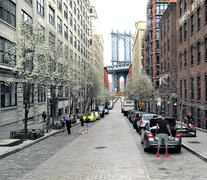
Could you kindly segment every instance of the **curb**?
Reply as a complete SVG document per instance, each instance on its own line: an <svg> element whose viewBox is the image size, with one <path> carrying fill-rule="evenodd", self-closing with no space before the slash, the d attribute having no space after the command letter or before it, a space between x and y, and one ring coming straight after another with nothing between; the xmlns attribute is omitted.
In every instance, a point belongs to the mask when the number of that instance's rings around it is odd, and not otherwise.
<svg viewBox="0 0 207 180"><path fill-rule="evenodd" d="M199 158L205 162L207 162L207 157L206 157L202 154L194 150L194 149L183 143L182 142L182 147L188 151L195 155Z"/></svg>
<svg viewBox="0 0 207 180"><path fill-rule="evenodd" d="M8 156L24 149L37 143L50 137L63 131L61 130L63 129L59 130L55 132L48 135L42 137L35 140L30 143L24 145L16 148L8 151L1 155L0 154L0 159L2 159ZM74 124L73 123L72 127L77 125L81 123L79 122Z"/></svg>

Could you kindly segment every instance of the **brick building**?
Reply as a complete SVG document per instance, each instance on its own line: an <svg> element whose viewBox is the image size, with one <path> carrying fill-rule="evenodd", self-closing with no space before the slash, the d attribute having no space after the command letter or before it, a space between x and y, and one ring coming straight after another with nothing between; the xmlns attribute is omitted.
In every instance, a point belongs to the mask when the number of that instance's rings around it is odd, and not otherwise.
<svg viewBox="0 0 207 180"><path fill-rule="evenodd" d="M154 95L151 101L150 103L149 101L149 106L152 111L155 111L155 101L159 95L159 83L160 65L159 52L160 54L159 43L159 22L168 6L169 2L175 2L178 0L164 0L160 1L154 0L148 0L147 9L147 25L146 30L144 34L144 38L143 46L144 50L142 54L143 56L143 68L147 75L151 77L154 89Z"/></svg>
<svg viewBox="0 0 207 180"><path fill-rule="evenodd" d="M108 89L109 89L109 84L108 75L107 68L104 68L104 87Z"/></svg>
<svg viewBox="0 0 207 180"><path fill-rule="evenodd" d="M161 107L159 110L169 116L176 116L177 112L176 109L177 109L175 105L177 88L176 89L177 77L177 65L176 61L177 53L177 31L175 30L176 24L176 4L177 3L173 2L169 4L169 5L159 23L160 33L159 50L160 48L160 66L159 87L159 92L162 103L161 102Z"/></svg>
<svg viewBox="0 0 207 180"><path fill-rule="evenodd" d="M180 0L177 4L177 45L178 43L177 50L178 54L177 55L178 78L177 85L178 89L177 93L178 99L178 117L185 116L188 111L191 111L196 123L196 126L202 128L207 129L207 65L207 0Z"/></svg>

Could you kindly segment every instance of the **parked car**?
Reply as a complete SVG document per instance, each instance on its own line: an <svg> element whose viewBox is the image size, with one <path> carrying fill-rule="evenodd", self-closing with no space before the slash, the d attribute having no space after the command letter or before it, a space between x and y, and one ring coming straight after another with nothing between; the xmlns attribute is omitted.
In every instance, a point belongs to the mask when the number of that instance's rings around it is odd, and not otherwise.
<svg viewBox="0 0 207 180"><path fill-rule="evenodd" d="M88 117L90 122L92 122L96 121L95 113L93 112L88 112L84 114L83 119L85 122L86 118L87 117Z"/></svg>
<svg viewBox="0 0 207 180"><path fill-rule="evenodd" d="M98 111L94 111L94 113L97 121L98 120L100 119L100 113Z"/></svg>
<svg viewBox="0 0 207 180"><path fill-rule="evenodd" d="M101 117L103 118L105 115L105 107L103 106L99 106L98 109L98 111Z"/></svg>
<svg viewBox="0 0 207 180"><path fill-rule="evenodd" d="M137 131L138 127L137 125L138 121L142 118L140 117L145 113L142 111L134 111L131 117L131 121L133 125L133 126Z"/></svg>
<svg viewBox="0 0 207 180"><path fill-rule="evenodd" d="M145 113L147 114L142 114L140 117L140 119L141 120L137 121L137 131L139 134L140 135L141 135L141 131L145 129L145 126L148 121L149 123L149 120L153 119L151 118L162 117L157 115L158 114L153 114Z"/></svg>
<svg viewBox="0 0 207 180"><path fill-rule="evenodd" d="M109 110L107 109L105 109L105 114L109 114Z"/></svg>
<svg viewBox="0 0 207 180"><path fill-rule="evenodd" d="M130 121L131 121L131 117L132 113L133 110L129 110L127 116L127 117L129 120Z"/></svg>
<svg viewBox="0 0 207 180"><path fill-rule="evenodd" d="M143 144L145 152L149 150L149 149L153 149L157 148L158 142L159 141L155 138L156 132L156 127L157 121L161 119L162 118L152 118L152 119L148 121L145 127L146 127L144 131L142 131L141 138L141 143ZM175 119L170 117L166 117L166 120L168 120L171 131L173 138L171 139L169 139L168 146L168 148L172 148L176 150L178 152L180 152L182 143L181 140L181 134L179 134L177 130L176 121ZM164 144L161 144L161 148L163 148L165 147Z"/></svg>

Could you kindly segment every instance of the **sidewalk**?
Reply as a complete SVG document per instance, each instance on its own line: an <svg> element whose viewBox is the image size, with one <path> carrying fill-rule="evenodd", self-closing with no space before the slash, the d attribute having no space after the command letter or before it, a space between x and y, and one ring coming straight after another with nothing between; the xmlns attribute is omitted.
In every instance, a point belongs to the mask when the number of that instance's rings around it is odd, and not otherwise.
<svg viewBox="0 0 207 180"><path fill-rule="evenodd" d="M62 130L52 130L51 132L45 133L46 134L42 137L35 140L26 140L19 144L14 146L1 146L3 144L7 144L14 141L20 141L16 139L10 139L10 131L15 130L22 129L25 127L21 126L8 126L6 127L1 127L0 131L0 159L1 159L9 155L19 151L43 140L60 132L62 132ZM28 129L39 129L40 127L44 122L39 122L35 124L28 124ZM72 126L74 126L80 123L80 121L78 118L77 121L74 125L73 123ZM57 123L59 123L59 121L55 121L55 125Z"/></svg>
<svg viewBox="0 0 207 180"><path fill-rule="evenodd" d="M206 145L207 139L207 130L202 129L198 128L196 128L196 137L182 137L182 144L183 148L184 148L197 156L201 159L207 162L207 143ZM186 127L185 123L184 125L183 123L183 127Z"/></svg>

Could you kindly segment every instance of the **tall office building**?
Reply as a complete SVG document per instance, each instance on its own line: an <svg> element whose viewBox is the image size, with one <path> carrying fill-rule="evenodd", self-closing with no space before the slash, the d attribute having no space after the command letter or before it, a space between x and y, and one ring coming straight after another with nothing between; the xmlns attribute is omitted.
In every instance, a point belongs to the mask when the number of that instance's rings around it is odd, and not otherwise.
<svg viewBox="0 0 207 180"><path fill-rule="evenodd" d="M94 6L90 6L89 17L90 15L90 34L90 43L91 51L90 49L92 65L96 71L100 76L102 82L104 85L104 43L103 38L100 31L99 22L98 16L96 10Z"/></svg>
<svg viewBox="0 0 207 180"><path fill-rule="evenodd" d="M136 29L135 34L133 38L132 51L132 80L140 74L138 73L141 73L143 69L142 62L143 57L142 54L142 45L143 37L146 26L146 22L144 21L139 21L135 23L135 25Z"/></svg>
<svg viewBox="0 0 207 180"><path fill-rule="evenodd" d="M9 86L4 82L11 76L10 66L6 58L9 45L15 41L15 37L18 31L20 31L20 25L21 21L32 20L39 23L44 31L47 37L46 41L52 42L55 51L61 45L63 51L56 61L71 61L71 68L75 64L81 64L84 68L90 61L90 51L89 33L90 23L89 10L90 4L89 0L4 0L0 2L0 82L1 88L0 95L1 93L0 104L0 126L14 123L21 124L23 123L24 116L23 91L22 87L20 83ZM45 89L38 89L38 93L31 93L31 106L29 116L29 120L35 122L42 121L41 113L47 108L46 97L48 96ZM69 113L69 92L63 87L57 87L58 101L58 115L60 116L64 113ZM76 70L72 69L73 73ZM35 88L39 88L36 85Z"/></svg>

